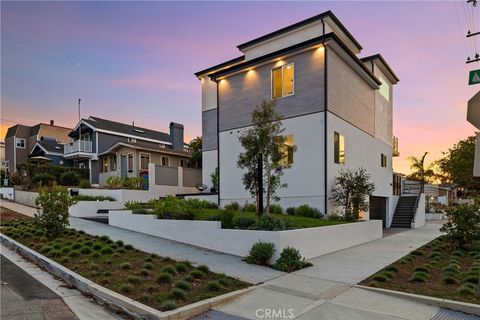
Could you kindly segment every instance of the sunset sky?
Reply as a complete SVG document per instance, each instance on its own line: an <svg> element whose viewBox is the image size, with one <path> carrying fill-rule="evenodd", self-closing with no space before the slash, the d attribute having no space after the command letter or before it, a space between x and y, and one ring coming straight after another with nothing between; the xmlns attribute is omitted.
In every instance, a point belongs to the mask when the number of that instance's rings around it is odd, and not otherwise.
<svg viewBox="0 0 480 320"><path fill-rule="evenodd" d="M428 161L438 158L441 153L457 141L474 133L474 127L466 122L466 101L480 89L480 85L468 87L468 69L480 69L480 64L465 65L466 58L475 54L473 39L465 39L467 24L480 32L480 5L473 16L458 2L278 2L62 2L1 2L1 137L9 126L19 123L30 125L54 119L56 124L73 127L77 121L77 99L82 98L82 117L93 115L149 128L167 131L169 122L173 121L185 124L187 139L201 135L201 106L200 83L192 73L240 55L235 45L327 10L332 10L364 47L360 57L381 53L399 76L401 82L394 87L394 133L399 139L401 156L395 160L395 170L408 173L408 156L431 152ZM476 44L480 53L480 35Z"/></svg>

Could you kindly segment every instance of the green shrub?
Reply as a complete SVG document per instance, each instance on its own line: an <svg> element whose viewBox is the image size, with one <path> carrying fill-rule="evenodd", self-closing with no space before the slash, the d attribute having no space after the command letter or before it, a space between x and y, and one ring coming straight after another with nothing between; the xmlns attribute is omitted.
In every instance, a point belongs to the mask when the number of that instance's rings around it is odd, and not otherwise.
<svg viewBox="0 0 480 320"><path fill-rule="evenodd" d="M107 246L105 247L104 248L100 250L100 252L102 255L111 254L113 253L113 249L111 247Z"/></svg>
<svg viewBox="0 0 480 320"><path fill-rule="evenodd" d="M144 268L140 270L138 274L144 277L148 276L150 274L148 270Z"/></svg>
<svg viewBox="0 0 480 320"><path fill-rule="evenodd" d="M69 247L64 247L63 249L62 247L62 252L65 253L69 253L71 251Z"/></svg>
<svg viewBox="0 0 480 320"><path fill-rule="evenodd" d="M240 207L239 203L237 202L234 202L230 203L224 206L225 211L226 210L233 211L239 211Z"/></svg>
<svg viewBox="0 0 480 320"><path fill-rule="evenodd" d="M447 242L452 244L458 248L466 248L472 245L480 239L480 228L478 227L480 224L480 208L477 204L472 206L466 205L460 205L456 206L448 206L445 210L448 220L442 227L440 230L446 234Z"/></svg>
<svg viewBox="0 0 480 320"><path fill-rule="evenodd" d="M109 188L115 189L122 188L124 183L124 181L125 179L119 176L112 176L108 177L106 182Z"/></svg>
<svg viewBox="0 0 480 320"><path fill-rule="evenodd" d="M252 245L249 254L245 259L246 263L261 265L265 266L269 265L270 260L275 252L275 247L274 243L261 242L257 242Z"/></svg>
<svg viewBox="0 0 480 320"><path fill-rule="evenodd" d="M125 209L130 210L146 209L146 207L148 204L137 201L127 201L126 203L125 201L124 207Z"/></svg>
<svg viewBox="0 0 480 320"><path fill-rule="evenodd" d="M392 265L385 268L386 271L394 272L398 272L398 268L396 266Z"/></svg>
<svg viewBox="0 0 480 320"><path fill-rule="evenodd" d="M159 219L165 219L188 220L192 220L195 218L195 214L194 209L189 206L185 200L179 199L172 195L168 195L163 199L159 200L150 202L153 207L153 211Z"/></svg>
<svg viewBox="0 0 480 320"><path fill-rule="evenodd" d="M60 261L60 263L65 264L66 264L71 260L67 257L63 257Z"/></svg>
<svg viewBox="0 0 480 320"><path fill-rule="evenodd" d="M417 250L414 251L410 253L413 255L416 256L423 256L423 253L421 251Z"/></svg>
<svg viewBox="0 0 480 320"><path fill-rule="evenodd" d="M138 284L141 283L142 279L140 277L132 275L131 275L127 277L127 282L134 284Z"/></svg>
<svg viewBox="0 0 480 320"><path fill-rule="evenodd" d="M40 251L42 253L47 253L53 250L53 247L51 246L45 246L41 248Z"/></svg>
<svg viewBox="0 0 480 320"><path fill-rule="evenodd" d="M67 186L78 186L78 185L80 181L80 177L76 172L72 171L66 171L60 175L59 182L60 185Z"/></svg>
<svg viewBox="0 0 480 320"><path fill-rule="evenodd" d="M102 196L84 195L77 195L72 197L77 201L115 201L115 198L114 198L110 196Z"/></svg>
<svg viewBox="0 0 480 320"><path fill-rule="evenodd" d="M125 293L127 294L132 292L133 290L133 286L131 284L125 283L123 285L122 283L119 287L120 292Z"/></svg>
<svg viewBox="0 0 480 320"><path fill-rule="evenodd" d="M130 269L132 268L132 264L128 262L123 262L125 263L121 263L120 267L125 270Z"/></svg>
<svg viewBox="0 0 480 320"><path fill-rule="evenodd" d="M300 216L315 218L321 218L322 216L321 212L318 209L311 207L307 204L303 204L295 209L295 215Z"/></svg>
<svg viewBox="0 0 480 320"><path fill-rule="evenodd" d="M57 249L53 249L55 250L51 250L49 253L50 256L54 257L58 257L62 255L62 251Z"/></svg>
<svg viewBox="0 0 480 320"><path fill-rule="evenodd" d="M141 177L128 177L124 179L123 186L124 187L128 189L142 189L143 183L144 183L144 179Z"/></svg>
<svg viewBox="0 0 480 320"><path fill-rule="evenodd" d="M161 309L166 311L167 310L172 310L176 308L176 302L172 300L166 300L162 303L161 308Z"/></svg>
<svg viewBox="0 0 480 320"><path fill-rule="evenodd" d="M73 258L78 257L81 255L80 252L75 250L76 251L71 251L69 254L69 256Z"/></svg>
<svg viewBox="0 0 480 320"><path fill-rule="evenodd" d="M184 277L183 280L190 283L193 281L193 277L189 275L188 275Z"/></svg>
<svg viewBox="0 0 480 320"><path fill-rule="evenodd" d="M90 254L92 253L92 249L89 247L82 247L82 249L80 251L81 254L86 255Z"/></svg>
<svg viewBox="0 0 480 320"><path fill-rule="evenodd" d="M177 299L185 299L187 294L186 291L179 288L173 288L170 294L170 297Z"/></svg>
<svg viewBox="0 0 480 320"><path fill-rule="evenodd" d="M467 285L465 284L461 286L460 287L457 291L457 293L461 294L463 296L475 296L476 294L476 290L475 286Z"/></svg>
<svg viewBox="0 0 480 320"><path fill-rule="evenodd" d="M212 281L214 280L207 282L206 286L209 291L217 291L221 290L222 287L221 286L217 281Z"/></svg>
<svg viewBox="0 0 480 320"><path fill-rule="evenodd" d="M145 263L143 266L144 269L151 270L153 267L152 263Z"/></svg>
<svg viewBox="0 0 480 320"><path fill-rule="evenodd" d="M289 207L286 209L286 213L289 215L295 215L295 208L293 207Z"/></svg>
<svg viewBox="0 0 480 320"><path fill-rule="evenodd" d="M229 279L226 277L223 276L219 278L218 281L220 285L224 286L228 286L230 283Z"/></svg>
<svg viewBox="0 0 480 320"><path fill-rule="evenodd" d="M87 179L81 179L79 182L79 187L85 189L91 188L91 185L89 180Z"/></svg>
<svg viewBox="0 0 480 320"><path fill-rule="evenodd" d="M103 250L103 244L96 242L93 246L92 248L97 251L101 250L102 248Z"/></svg>
<svg viewBox="0 0 480 320"><path fill-rule="evenodd" d="M286 229L285 220L277 217L271 214L263 214L257 221L256 227L260 230L273 231L285 230Z"/></svg>
<svg viewBox="0 0 480 320"><path fill-rule="evenodd" d="M161 270L162 273L168 273L172 275L176 274L176 271L172 266L168 265L164 267Z"/></svg>
<svg viewBox="0 0 480 320"><path fill-rule="evenodd" d="M166 272L161 274L156 279L158 283L171 283L172 281L172 275Z"/></svg>
<svg viewBox="0 0 480 320"><path fill-rule="evenodd" d="M471 283L475 285L479 283L479 277L478 273L474 273L476 274L471 274L464 278L463 281L465 283Z"/></svg>
<svg viewBox="0 0 480 320"><path fill-rule="evenodd" d="M283 212L283 211L282 207L278 204L272 204L271 206L270 204L269 212L271 213L278 214L282 214Z"/></svg>
<svg viewBox="0 0 480 320"><path fill-rule="evenodd" d="M134 248L132 245L128 244L123 247L127 250L133 250Z"/></svg>
<svg viewBox="0 0 480 320"><path fill-rule="evenodd" d="M456 284L457 282L456 278L451 274L444 274L443 277L443 282L448 285L449 284Z"/></svg>
<svg viewBox="0 0 480 320"><path fill-rule="evenodd" d="M286 247L281 253L279 258L273 266L275 269L286 272L292 272L303 268L306 264L300 253L297 249L290 247Z"/></svg>
<svg viewBox="0 0 480 320"><path fill-rule="evenodd" d="M53 185L55 181L55 177L50 174L46 173L38 173L34 175L31 180L34 185L40 187L46 187L51 186Z"/></svg>
<svg viewBox="0 0 480 320"><path fill-rule="evenodd" d="M118 247L123 247L124 246L124 242L120 240L118 240L114 243L116 243Z"/></svg>
<svg viewBox="0 0 480 320"><path fill-rule="evenodd" d="M187 271L188 267L185 263L177 263L175 266L176 271L180 273L183 272Z"/></svg>
<svg viewBox="0 0 480 320"><path fill-rule="evenodd" d="M234 228L236 228L244 230L248 229L256 224L256 220L257 221L255 217L247 216L237 216L233 218L232 223Z"/></svg>
<svg viewBox="0 0 480 320"><path fill-rule="evenodd" d="M428 277L428 274L424 272L418 271L413 273L411 278L410 279L411 282L425 282Z"/></svg>
<svg viewBox="0 0 480 320"><path fill-rule="evenodd" d="M204 273L198 270L193 270L190 272L190 276L196 279L202 278L204 275Z"/></svg>
<svg viewBox="0 0 480 320"><path fill-rule="evenodd" d="M428 267L424 266L420 266L418 267L417 267L413 270L416 272L418 271L423 272L427 274L429 273L430 269Z"/></svg>
<svg viewBox="0 0 480 320"><path fill-rule="evenodd" d="M215 203L210 202L206 200L192 199L184 199L185 203L190 207L194 209L217 209L218 207L219 206Z"/></svg>
<svg viewBox="0 0 480 320"><path fill-rule="evenodd" d="M42 228L50 238L55 238L64 232L69 224L69 215L68 208L77 202L71 197L66 189L56 186L49 188L41 188L38 193L35 203L38 208L38 212L34 217L36 224Z"/></svg>
<svg viewBox="0 0 480 320"><path fill-rule="evenodd" d="M197 269L206 274L210 272L209 267L205 265L201 265L197 267Z"/></svg>
<svg viewBox="0 0 480 320"><path fill-rule="evenodd" d="M386 282L390 280L390 278L384 274L380 274L382 273L375 275L372 279L378 282Z"/></svg>
<svg viewBox="0 0 480 320"><path fill-rule="evenodd" d="M190 284L189 282L180 280L181 281L178 281L175 285L175 287L183 290L188 291L190 288Z"/></svg>
<svg viewBox="0 0 480 320"><path fill-rule="evenodd" d="M247 212L256 212L256 204L254 203L250 203L246 202L243 207L242 210L242 211Z"/></svg>

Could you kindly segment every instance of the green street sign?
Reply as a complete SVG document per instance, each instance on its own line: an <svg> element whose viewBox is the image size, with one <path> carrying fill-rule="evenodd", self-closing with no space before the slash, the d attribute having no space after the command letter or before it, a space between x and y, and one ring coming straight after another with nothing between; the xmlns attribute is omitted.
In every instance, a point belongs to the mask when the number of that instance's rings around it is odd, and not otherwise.
<svg viewBox="0 0 480 320"><path fill-rule="evenodd" d="M480 69L476 70L474 70L470 71L469 76L469 85L480 84Z"/></svg>

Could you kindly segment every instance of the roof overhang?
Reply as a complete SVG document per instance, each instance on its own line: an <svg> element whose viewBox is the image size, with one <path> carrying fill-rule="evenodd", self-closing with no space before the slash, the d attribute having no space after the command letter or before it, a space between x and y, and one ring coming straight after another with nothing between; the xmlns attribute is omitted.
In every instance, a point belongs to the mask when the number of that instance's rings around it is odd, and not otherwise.
<svg viewBox="0 0 480 320"><path fill-rule="evenodd" d="M367 81L373 88L378 89L378 87L381 83L364 64L343 42L335 33L328 33L328 34L299 43L294 45L265 55L254 59L243 62L211 74L208 76L214 81L218 81L232 75L246 71L250 68L256 67L270 63L275 59L281 58L280 59L309 50L320 47L324 45L330 47L345 60L351 65L353 69L357 71L363 79Z"/></svg>
<svg viewBox="0 0 480 320"><path fill-rule="evenodd" d="M197 78L201 78L210 74L230 67L234 65L242 62L245 60L245 56L241 56L236 58L235 58L219 64L200 71L194 73Z"/></svg>
<svg viewBox="0 0 480 320"><path fill-rule="evenodd" d="M34 146L32 148L29 154L31 155L35 149L37 147L38 147L46 154L50 155L63 156L63 153L58 152L53 152L49 151L42 146L42 145L37 142L36 142Z"/></svg>
<svg viewBox="0 0 480 320"><path fill-rule="evenodd" d="M376 62L378 66L385 75L389 78L388 80L394 84L398 83L400 80L393 70L388 64L381 54L377 54L370 56L359 59L363 62L370 62L368 61Z"/></svg>
<svg viewBox="0 0 480 320"><path fill-rule="evenodd" d="M35 157L30 157L30 159L39 160L52 161L52 159L46 157L40 156L33 156Z"/></svg>
<svg viewBox="0 0 480 320"><path fill-rule="evenodd" d="M123 142L117 142L103 152L98 154L98 156L101 156L106 155L113 152L117 149L121 147L125 147L134 149L139 150L143 150L145 151L161 153L180 156L191 157L191 155L189 154L167 149L156 149L127 143Z"/></svg>

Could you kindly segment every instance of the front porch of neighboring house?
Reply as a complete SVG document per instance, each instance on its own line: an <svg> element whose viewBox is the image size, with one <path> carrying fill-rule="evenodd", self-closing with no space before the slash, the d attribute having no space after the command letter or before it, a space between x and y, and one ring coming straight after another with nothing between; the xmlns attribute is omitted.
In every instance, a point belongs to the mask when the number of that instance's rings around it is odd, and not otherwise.
<svg viewBox="0 0 480 320"><path fill-rule="evenodd" d="M121 147L99 155L100 172L99 173L99 186L107 186L107 179L112 176L131 177L142 177L144 180L143 188L148 189L148 173L149 175L148 167L149 163L153 163L159 165L167 167L187 167L187 163L188 157L184 157L148 150L137 149L121 146Z"/></svg>

